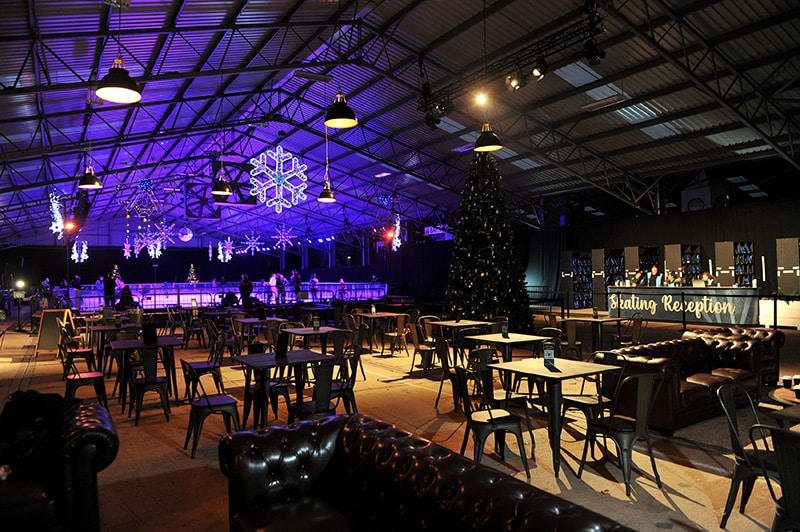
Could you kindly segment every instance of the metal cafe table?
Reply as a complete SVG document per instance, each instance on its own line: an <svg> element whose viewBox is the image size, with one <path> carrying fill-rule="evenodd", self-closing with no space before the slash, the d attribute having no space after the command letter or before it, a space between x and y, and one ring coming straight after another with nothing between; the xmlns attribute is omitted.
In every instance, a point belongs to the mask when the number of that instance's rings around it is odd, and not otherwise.
<svg viewBox="0 0 800 532"><path fill-rule="evenodd" d="M321 362L333 358L323 354L305 349L288 350L285 357L279 358L273 353L262 353L232 356L232 360L241 364L245 367L244 404L242 422L242 427L246 426L253 399L251 385L254 371L257 384L268 394L269 373L272 368L300 366ZM295 385L297 401L301 402L303 398L304 378L305 372L298 369L294 372L295 378ZM268 408L262 408L261 413L261 419L256 420L258 426L263 427L267 426Z"/></svg>
<svg viewBox="0 0 800 532"><path fill-rule="evenodd" d="M396 318L403 313L391 312L377 312L369 313L359 313L355 314L356 318L360 320L364 319L368 320L370 334L369 339L369 349L371 353L373 350L373 342L376 329L375 326L376 321L389 318Z"/></svg>
<svg viewBox="0 0 800 532"><path fill-rule="evenodd" d="M502 333L489 333L491 334L471 335L464 338L474 340L484 343L489 343L498 345L502 347L504 361L509 363L512 359L512 345L538 342L553 339L545 336L530 335L518 333L508 333L507 336L503 336Z"/></svg>
<svg viewBox="0 0 800 532"><path fill-rule="evenodd" d="M304 337L304 349L308 349L309 338L313 336L320 336L321 350L323 355L326 354L326 338L329 333L337 331L341 331L346 332L346 330L344 329L326 326L322 326L318 328L309 327L295 328L286 328L280 329L280 332L286 332L298 336Z"/></svg>
<svg viewBox="0 0 800 532"><path fill-rule="evenodd" d="M563 380L621 370L620 366L577 361L565 359L555 359L552 364L545 364L545 358L528 358L521 360L488 364L489 368L497 369L504 378L504 388L510 393L514 375L544 379L546 392L548 399L547 415L548 419L548 434L553 457L554 476L558 477L560 466L560 441L562 425L561 420L562 385Z"/></svg>
<svg viewBox="0 0 800 532"><path fill-rule="evenodd" d="M143 339L139 338L134 339L112 340L109 343L112 350L120 353L120 379L119 400L122 405L123 413L126 405L129 371L127 361L127 352L139 349L146 347ZM177 380L174 356L174 346L183 345L183 338L175 336L157 336L157 347L162 348L163 363L167 374L168 386L168 393L173 395L177 399L178 395L177 390Z"/></svg>

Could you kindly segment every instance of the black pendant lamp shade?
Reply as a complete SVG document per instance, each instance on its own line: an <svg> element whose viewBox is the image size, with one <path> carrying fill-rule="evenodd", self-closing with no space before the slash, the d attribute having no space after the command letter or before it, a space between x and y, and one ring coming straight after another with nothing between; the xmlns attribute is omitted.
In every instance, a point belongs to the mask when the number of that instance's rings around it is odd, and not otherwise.
<svg viewBox="0 0 800 532"><path fill-rule="evenodd" d="M101 181L95 174L94 168L90 165L87 165L83 174L79 182L78 189L101 189L103 186Z"/></svg>
<svg viewBox="0 0 800 532"><path fill-rule="evenodd" d="M212 194L216 196L230 196L232 193L232 189L226 178L224 169L220 169L219 176L214 182L212 189Z"/></svg>
<svg viewBox="0 0 800 532"><path fill-rule="evenodd" d="M481 132L474 145L474 151L479 152L487 152L496 151L502 149L502 145L499 139L490 126L489 122L485 122L482 126Z"/></svg>
<svg viewBox="0 0 800 532"><path fill-rule="evenodd" d="M333 128L342 129L355 127L358 123L355 113L347 104L344 94L340 92L337 93L334 101L328 109L324 123L325 126Z"/></svg>
<svg viewBox="0 0 800 532"><path fill-rule="evenodd" d="M336 201L335 197L330 185L330 181L327 179L325 179L324 187L317 198L318 202L325 203L335 203Z"/></svg>
<svg viewBox="0 0 800 532"><path fill-rule="evenodd" d="M125 67L122 58L115 58L112 66L104 77L99 82L96 94L100 99L113 103L126 104L138 103L141 99L141 90L133 80Z"/></svg>

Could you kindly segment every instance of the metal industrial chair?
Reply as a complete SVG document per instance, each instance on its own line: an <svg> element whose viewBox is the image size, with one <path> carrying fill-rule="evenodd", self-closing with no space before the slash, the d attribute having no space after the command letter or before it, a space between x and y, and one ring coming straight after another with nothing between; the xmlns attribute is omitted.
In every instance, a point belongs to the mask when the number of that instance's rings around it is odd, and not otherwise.
<svg viewBox="0 0 800 532"><path fill-rule="evenodd" d="M107 406L107 397L105 389L105 383L104 374L100 371L88 370L83 372L79 371L75 362L75 357L69 355L69 337L65 329L61 327L58 347L59 351L59 357L62 363L63 369L63 378L66 382L65 399L70 402L76 395L76 390L82 386L93 386L98 401L105 406Z"/></svg>
<svg viewBox="0 0 800 532"><path fill-rule="evenodd" d="M237 403L235 397L225 394L208 395L198 374L191 375L196 371L191 366L187 366L186 361L181 360L184 370L189 373L191 378L197 380L199 397L191 401L189 421L184 447L186 451L190 440L192 441L191 458L195 457L196 452L205 419L212 414L222 414L226 432L239 431L240 427Z"/></svg>
<svg viewBox="0 0 800 532"><path fill-rule="evenodd" d="M160 347L143 347L138 351L139 355L134 364L129 361L131 367L135 366L136 370L130 372L130 392L131 402L128 412L128 418L135 409L135 426L139 422L143 401L144 394L149 391L153 391L159 394L161 406L168 422L170 411L168 392L169 381L167 375L159 375L158 370L160 360Z"/></svg>
<svg viewBox="0 0 800 532"><path fill-rule="evenodd" d="M94 349L90 347L86 347L83 342L83 338L79 335L71 334L68 329L66 324L57 316L56 321L60 337L60 343L59 356L61 357L64 368L62 379L66 379L71 367L74 363L75 359L83 359L87 366L87 371L92 372L99 368L97 368Z"/></svg>
<svg viewBox="0 0 800 532"><path fill-rule="evenodd" d="M456 384L463 399L464 411L467 422L460 452L463 456L466 450L467 442L471 432L473 436L474 449L473 460L478 464L482 456L485 442L489 435L494 434L495 440L495 447L501 459L505 460L505 435L507 431L516 435L520 456L524 466L527 478L531 479L522 434L521 421L519 417L501 408L492 408L484 395L481 375L462 367L455 367ZM477 397L470 395L468 382L474 382L477 387Z"/></svg>
<svg viewBox="0 0 800 532"><path fill-rule="evenodd" d="M561 343L561 351L566 356L571 354L571 358L581 361L583 360L583 348L582 341L577 339L577 322L573 320L568 320L564 322L564 334L567 338L562 338Z"/></svg>
<svg viewBox="0 0 800 532"><path fill-rule="evenodd" d="M639 440L645 441L658 488L662 487L661 480L658 474L649 436L648 429L648 420L656 396L663 380L663 375L659 373L644 373L624 377L619 387L611 409L610 415L593 419L587 421L587 433L577 477L581 477L586 461L587 450L598 434L613 440L616 447L626 489L626 495L630 496L630 479L632 463L632 453L634 443ZM618 401L622 391L627 386L636 386L636 405L634 418L617 414Z"/></svg>
<svg viewBox="0 0 800 532"><path fill-rule="evenodd" d="M336 399L336 406L341 401L347 413L358 412L355 395L355 383L359 367L362 349L361 345L355 345L351 352L344 352L339 367L339 373L335 379L331 382L331 391L330 400Z"/></svg>
<svg viewBox="0 0 800 532"><path fill-rule="evenodd" d="M759 440L766 441L764 436L768 434L771 438L779 476L781 496L777 496L772 484L773 478L769 469L769 465L762 460L760 464L772 497L776 504L776 510L771 529L774 532L795 532L800 530L800 432L767 425L757 424L750 428L750 437L756 447ZM755 433L759 433L759 438L755 437Z"/></svg>
<svg viewBox="0 0 800 532"><path fill-rule="evenodd" d="M435 408L437 408L441 396L443 385L446 380L450 382L452 389L454 409L457 413L460 407L461 398L459 390L457 385L454 367L454 356L451 360L450 351L447 342L444 337L438 337L435 341L435 347L442 366L442 373L439 388L435 402Z"/></svg>
<svg viewBox="0 0 800 532"><path fill-rule="evenodd" d="M311 400L289 403L288 407L290 423L296 419L304 420L309 419L318 419L335 414L336 405L331 400L333 374L335 367L334 359L319 362L314 370L315 378L315 383Z"/></svg>
<svg viewBox="0 0 800 532"><path fill-rule="evenodd" d="M780 479L775 455L770 448L767 441L763 439L760 450L753 441L753 446L749 448L741 441L739 427L739 419L737 405L737 398L745 397L746 408L744 412L743 424L747 426L757 425L761 423L758 411L752 399L745 389L734 383L726 383L718 388L717 395L727 420L735 463L728 495L719 528L725 528L728 519L731 515L740 486L743 485L740 506L740 513L744 514L745 508L757 478L763 476L779 481Z"/></svg>
<svg viewBox="0 0 800 532"><path fill-rule="evenodd" d="M612 336L612 346L623 347L633 345L639 345L644 325L643 314L640 312L636 312L628 319L623 322L622 330L617 334Z"/></svg>
<svg viewBox="0 0 800 532"><path fill-rule="evenodd" d="M199 347L206 347L204 328L198 319L193 316L192 310L179 309L175 310L175 314L180 323L180 325L183 337L183 348L188 347L189 341L193 338L197 339Z"/></svg>
<svg viewBox="0 0 800 532"><path fill-rule="evenodd" d="M408 356L407 337L409 330L409 325L411 321L409 314L398 314L392 328L383 333L383 339L381 349L381 355L383 355L387 339L388 340L390 352L389 356L393 356L395 350L399 351L402 347Z"/></svg>
<svg viewBox="0 0 800 532"><path fill-rule="evenodd" d="M185 398L190 400L195 398L197 395L198 382L191 377L194 375L201 377L207 374L212 375L216 388L218 393L225 393L224 385L222 377L221 367L225 349L224 341L218 340L214 344L214 350L209 352L208 358L204 361L192 362L187 363L195 370L192 374L184 370L185 392Z"/></svg>
<svg viewBox="0 0 800 532"><path fill-rule="evenodd" d="M436 351L434 347L422 343L420 339L423 333L423 327L418 323L412 323L409 327L411 337L414 349L409 374L413 373L417 356L418 354L420 356L420 360L423 370L423 376L426 376L433 363L433 358Z"/></svg>

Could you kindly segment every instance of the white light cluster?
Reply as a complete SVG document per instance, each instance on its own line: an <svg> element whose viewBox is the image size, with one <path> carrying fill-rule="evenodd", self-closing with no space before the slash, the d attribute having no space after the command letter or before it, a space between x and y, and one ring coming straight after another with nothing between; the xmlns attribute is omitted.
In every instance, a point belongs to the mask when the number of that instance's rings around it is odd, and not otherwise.
<svg viewBox="0 0 800 532"><path fill-rule="evenodd" d="M73 244L71 255L71 259L76 263L80 263L85 262L88 258L88 245L86 241L78 241L76 240Z"/></svg>
<svg viewBox="0 0 800 532"><path fill-rule="evenodd" d="M63 238L64 222L62 211L61 196L55 192L51 192L49 196L49 206L51 218L52 221L49 230L57 236L59 240Z"/></svg>

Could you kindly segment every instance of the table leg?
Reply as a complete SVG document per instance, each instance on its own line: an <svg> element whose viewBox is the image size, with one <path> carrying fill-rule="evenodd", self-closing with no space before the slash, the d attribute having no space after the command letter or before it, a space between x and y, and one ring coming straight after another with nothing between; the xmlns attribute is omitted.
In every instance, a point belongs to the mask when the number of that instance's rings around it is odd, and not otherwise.
<svg viewBox="0 0 800 532"><path fill-rule="evenodd" d="M504 362L510 362L512 359L512 353L511 344L504 344L503 347L503 358Z"/></svg>
<svg viewBox="0 0 800 532"><path fill-rule="evenodd" d="M244 391L244 398L243 413L241 425L242 427L246 427L247 422L253 400L252 392L250 386L252 374L252 368L245 366L244 376L245 374Z"/></svg>
<svg viewBox="0 0 800 532"><path fill-rule="evenodd" d="M174 347L170 346L166 346L162 348L164 366L167 373L168 387L168 394L174 395L177 404L179 404L177 381L177 374L175 366Z"/></svg>
<svg viewBox="0 0 800 532"><path fill-rule="evenodd" d="M558 478L560 467L560 436L562 427L561 420L562 384L560 380L546 380L546 387L548 398L548 432L553 458L553 464L555 477Z"/></svg>

